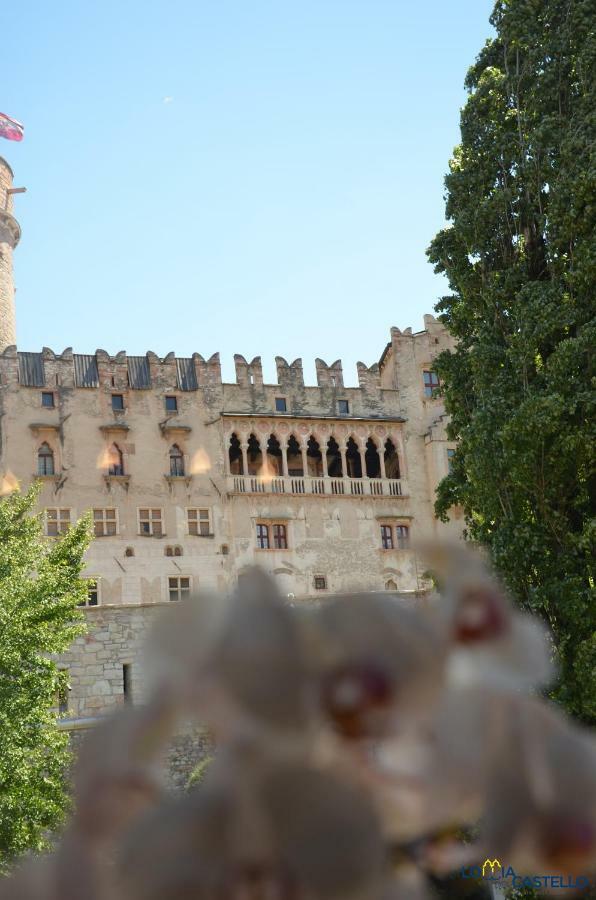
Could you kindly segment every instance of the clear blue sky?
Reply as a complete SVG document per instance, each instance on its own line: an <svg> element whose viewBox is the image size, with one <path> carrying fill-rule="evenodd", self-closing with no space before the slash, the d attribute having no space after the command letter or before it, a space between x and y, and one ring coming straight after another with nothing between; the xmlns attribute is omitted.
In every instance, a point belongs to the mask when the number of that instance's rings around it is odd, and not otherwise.
<svg viewBox="0 0 596 900"><path fill-rule="evenodd" d="M19 348L120 351L210 355L219 349L226 379L233 377L233 354L262 355L266 380L274 381L274 356L303 357L308 383L314 383L314 358L343 359L346 384L356 384L355 363L378 361L392 325L417 329L446 287L425 259L425 248L443 221L443 177L459 132L464 74L491 31L488 20L493 0L405 2L398 0L169 0L20 1L3 9L1 110L26 124L23 144L0 141L0 150L29 191L15 200L24 235L15 256Z"/></svg>

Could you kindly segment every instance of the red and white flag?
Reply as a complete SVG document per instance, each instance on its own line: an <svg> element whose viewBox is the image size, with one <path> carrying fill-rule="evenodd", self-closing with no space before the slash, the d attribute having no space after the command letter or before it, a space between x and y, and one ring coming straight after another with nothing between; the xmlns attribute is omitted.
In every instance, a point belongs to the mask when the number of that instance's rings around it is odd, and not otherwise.
<svg viewBox="0 0 596 900"><path fill-rule="evenodd" d="M17 121L2 113L0 113L0 137L3 137L9 140L20 141L23 139L24 131L24 126Z"/></svg>

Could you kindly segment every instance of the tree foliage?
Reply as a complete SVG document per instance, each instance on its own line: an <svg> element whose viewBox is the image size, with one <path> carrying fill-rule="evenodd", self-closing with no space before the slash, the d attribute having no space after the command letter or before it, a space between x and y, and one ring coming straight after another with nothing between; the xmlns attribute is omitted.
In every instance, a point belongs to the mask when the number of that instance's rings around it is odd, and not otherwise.
<svg viewBox="0 0 596 900"><path fill-rule="evenodd" d="M83 518L59 540L49 541L43 538L40 517L31 515L39 490L34 486L26 494L12 493L0 503L0 871L5 869L13 857L26 850L43 848L48 830L58 826L67 806L64 774L69 758L67 736L58 730L56 719L56 699L62 676L51 656L65 650L76 635L84 630L84 619L77 607L87 597L87 583L80 576L83 566L83 555L90 541L90 522Z"/></svg>
<svg viewBox="0 0 596 900"><path fill-rule="evenodd" d="M521 604L543 615L554 633L562 674L557 696L575 715L596 722L596 606L591 566L595 529L591 512L596 482L594 463L594 354L596 326L593 296L596 272L596 48L594 0L498 0L490 19L497 33L484 47L465 79L469 97L461 115L461 138L446 178L446 214L450 224L435 237L428 252L436 271L447 275L451 292L436 305L442 320L458 341L457 351L440 355L437 365L451 422L450 436L459 442L452 471L439 486L436 510L444 519L454 503L465 508L469 536L488 546L498 570Z"/></svg>

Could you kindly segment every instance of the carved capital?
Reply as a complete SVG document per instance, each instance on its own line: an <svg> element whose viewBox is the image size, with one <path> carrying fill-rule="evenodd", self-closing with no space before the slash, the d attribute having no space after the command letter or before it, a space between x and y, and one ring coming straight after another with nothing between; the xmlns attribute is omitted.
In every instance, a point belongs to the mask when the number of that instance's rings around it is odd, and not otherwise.
<svg viewBox="0 0 596 900"><path fill-rule="evenodd" d="M18 222L11 214L4 210L0 210L0 243L7 243L13 250L17 245L21 236L21 230Z"/></svg>

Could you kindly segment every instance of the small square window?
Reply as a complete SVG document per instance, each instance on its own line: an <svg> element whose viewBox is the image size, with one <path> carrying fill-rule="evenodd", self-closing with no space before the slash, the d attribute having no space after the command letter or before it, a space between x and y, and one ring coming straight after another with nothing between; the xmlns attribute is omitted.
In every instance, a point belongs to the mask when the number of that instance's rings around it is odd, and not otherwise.
<svg viewBox="0 0 596 900"><path fill-rule="evenodd" d="M177 396L165 396L165 408L167 412L178 412L177 400Z"/></svg>
<svg viewBox="0 0 596 900"><path fill-rule="evenodd" d="M41 392L41 403L42 407L49 408L54 408L55 404L54 399L54 392Z"/></svg>
<svg viewBox="0 0 596 900"><path fill-rule="evenodd" d="M314 576L314 586L315 590L326 590L327 588L326 578L323 576Z"/></svg>
<svg viewBox="0 0 596 900"><path fill-rule="evenodd" d="M281 412L287 412L287 407L286 398L276 397L275 400L275 407L276 411Z"/></svg>
<svg viewBox="0 0 596 900"><path fill-rule="evenodd" d="M124 396L121 394L112 394L111 399L112 409L116 411L124 411Z"/></svg>
<svg viewBox="0 0 596 900"><path fill-rule="evenodd" d="M345 415L349 414L349 402L346 400L337 400L338 413L341 415Z"/></svg>

